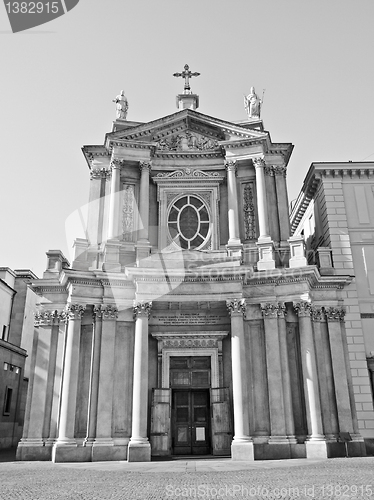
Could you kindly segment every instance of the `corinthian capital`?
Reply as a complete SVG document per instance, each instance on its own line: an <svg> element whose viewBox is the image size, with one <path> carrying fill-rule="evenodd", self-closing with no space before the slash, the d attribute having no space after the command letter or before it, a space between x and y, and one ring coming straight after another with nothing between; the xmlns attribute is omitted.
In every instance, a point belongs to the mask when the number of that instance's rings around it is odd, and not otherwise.
<svg viewBox="0 0 374 500"><path fill-rule="evenodd" d="M114 306L109 304L101 307L102 315L103 320L114 320L118 318L118 308Z"/></svg>
<svg viewBox="0 0 374 500"><path fill-rule="evenodd" d="M325 307L324 310L328 321L344 321L344 317L346 313L345 307L341 306L331 306L329 307Z"/></svg>
<svg viewBox="0 0 374 500"><path fill-rule="evenodd" d="M322 307L314 306L312 306L311 313L312 320L318 322L316 321L320 322L324 320L323 309Z"/></svg>
<svg viewBox="0 0 374 500"><path fill-rule="evenodd" d="M275 175L275 171L273 166L268 165L264 167L264 171L266 175L273 176Z"/></svg>
<svg viewBox="0 0 374 500"><path fill-rule="evenodd" d="M234 171L232 172L236 173L237 167L237 161L235 160L225 160L224 164L227 171Z"/></svg>
<svg viewBox="0 0 374 500"><path fill-rule="evenodd" d="M265 167L266 163L264 158L260 157L257 157L252 159L253 164L255 167L256 168Z"/></svg>
<svg viewBox="0 0 374 500"><path fill-rule="evenodd" d="M142 316L146 316L148 319L150 316L152 306L152 302L134 302L133 310L135 319Z"/></svg>
<svg viewBox="0 0 374 500"><path fill-rule="evenodd" d="M273 166L273 170L275 175L283 175L281 176L286 177L287 172L287 168L286 166L276 165L277 166Z"/></svg>
<svg viewBox="0 0 374 500"><path fill-rule="evenodd" d="M125 164L125 160L117 159L112 159L111 164L111 168L114 169L118 169L120 170Z"/></svg>
<svg viewBox="0 0 374 500"><path fill-rule="evenodd" d="M245 299L234 299L232 300L227 300L226 303L230 316L237 314L245 315L246 307Z"/></svg>
<svg viewBox="0 0 374 500"><path fill-rule="evenodd" d="M50 326L59 322L61 316L59 312L56 310L52 310L54 311L40 311L34 312L34 326Z"/></svg>
<svg viewBox="0 0 374 500"><path fill-rule="evenodd" d="M311 315L312 307L311 303L310 303L306 301L301 301L299 302L294 302L293 304L297 314L300 317L307 317Z"/></svg>
<svg viewBox="0 0 374 500"><path fill-rule="evenodd" d="M62 313L62 317L65 321L70 320L74 320L81 319L83 315L85 310L85 306L80 304L67 304L63 312Z"/></svg>
<svg viewBox="0 0 374 500"><path fill-rule="evenodd" d="M144 171L150 173L152 168L151 162L146 161L143 161L139 162L139 168L142 173Z"/></svg>

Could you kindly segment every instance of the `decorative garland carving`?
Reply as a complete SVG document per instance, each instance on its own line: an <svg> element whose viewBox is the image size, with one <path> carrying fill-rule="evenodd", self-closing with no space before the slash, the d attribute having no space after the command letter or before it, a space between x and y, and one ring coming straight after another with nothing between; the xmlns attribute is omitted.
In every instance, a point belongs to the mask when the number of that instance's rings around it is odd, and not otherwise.
<svg viewBox="0 0 374 500"><path fill-rule="evenodd" d="M330 321L344 321L344 317L346 313L345 307L341 306L331 306L329 307L324 307L324 311L326 315L327 320Z"/></svg>
<svg viewBox="0 0 374 500"><path fill-rule="evenodd" d="M155 179L165 178L166 179L176 179L197 178L216 179L216 177L218 181L221 177L218 172L204 172L200 170L188 168L179 169L173 172L159 173L155 176Z"/></svg>
<svg viewBox="0 0 374 500"><path fill-rule="evenodd" d="M134 303L133 310L135 319L140 316L145 316L149 319L151 311L152 306L152 302L137 302L139 303Z"/></svg>
<svg viewBox="0 0 374 500"><path fill-rule="evenodd" d="M295 302L293 303L295 311L299 317L307 317L311 315L312 307L311 303L310 303L306 301L302 301L300 302Z"/></svg>
<svg viewBox="0 0 374 500"><path fill-rule="evenodd" d="M243 206L244 216L245 236L245 240L249 240L256 239L256 227L255 210L255 206L253 192L253 183L248 183L244 185L243 196L244 200Z"/></svg>
<svg viewBox="0 0 374 500"><path fill-rule="evenodd" d="M129 184L130 185L124 185L123 192L124 193L123 197L122 220L123 240L130 243L133 239L134 223L134 202L135 198L134 193L134 186Z"/></svg>
<svg viewBox="0 0 374 500"><path fill-rule="evenodd" d="M230 317L234 314L239 314L244 315L246 310L246 306L245 299L235 299L231 300L227 300L226 303Z"/></svg>

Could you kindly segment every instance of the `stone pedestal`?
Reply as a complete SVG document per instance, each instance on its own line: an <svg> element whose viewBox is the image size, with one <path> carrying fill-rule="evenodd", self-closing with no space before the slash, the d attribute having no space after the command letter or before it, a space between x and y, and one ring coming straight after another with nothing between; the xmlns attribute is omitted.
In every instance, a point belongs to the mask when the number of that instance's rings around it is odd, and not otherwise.
<svg viewBox="0 0 374 500"><path fill-rule="evenodd" d="M256 244L258 248L259 254L259 259L257 263L257 267L258 271L275 269L274 250L274 245L270 237L268 238L259 239Z"/></svg>
<svg viewBox="0 0 374 500"><path fill-rule="evenodd" d="M303 236L300 235L296 236L291 236L288 240L290 247L290 252L289 267L292 268L307 266L307 260L305 256L305 245Z"/></svg>
<svg viewBox="0 0 374 500"><path fill-rule="evenodd" d="M121 265L119 261L119 257L121 245L119 240L108 240L103 244L104 250L104 257L103 270L110 272L121 272Z"/></svg>

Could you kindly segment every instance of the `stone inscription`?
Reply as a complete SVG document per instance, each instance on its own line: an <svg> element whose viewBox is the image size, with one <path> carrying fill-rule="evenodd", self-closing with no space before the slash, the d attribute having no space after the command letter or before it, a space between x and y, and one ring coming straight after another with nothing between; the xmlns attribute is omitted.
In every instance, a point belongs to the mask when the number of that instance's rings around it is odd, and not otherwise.
<svg viewBox="0 0 374 500"><path fill-rule="evenodd" d="M151 314L151 322L154 324L171 325L175 326L188 325L207 325L205 324L213 325L220 324L224 322L227 322L227 318L218 314L210 313L197 312L195 313L189 313L167 314L168 313Z"/></svg>

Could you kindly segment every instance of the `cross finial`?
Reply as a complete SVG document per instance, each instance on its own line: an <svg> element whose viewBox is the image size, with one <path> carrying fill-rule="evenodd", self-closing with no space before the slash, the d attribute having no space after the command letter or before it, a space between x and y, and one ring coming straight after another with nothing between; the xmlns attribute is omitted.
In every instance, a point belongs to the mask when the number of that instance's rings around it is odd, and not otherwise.
<svg viewBox="0 0 374 500"><path fill-rule="evenodd" d="M189 83L189 78L194 77L200 76L200 73L196 72L192 73L189 69L189 65L187 63L184 67L184 71L180 73L174 73L173 76L176 77L181 77L185 79L184 92L184 93L188 94L192 92L191 91Z"/></svg>

